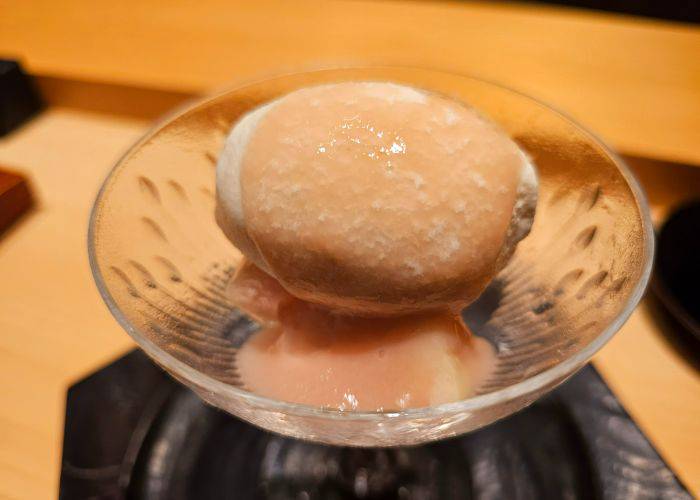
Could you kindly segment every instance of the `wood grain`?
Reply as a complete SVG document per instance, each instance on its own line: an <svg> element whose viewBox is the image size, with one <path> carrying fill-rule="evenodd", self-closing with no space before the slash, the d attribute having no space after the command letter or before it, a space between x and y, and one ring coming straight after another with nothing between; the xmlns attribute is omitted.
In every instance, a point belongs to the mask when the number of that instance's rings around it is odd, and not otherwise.
<svg viewBox="0 0 700 500"><path fill-rule="evenodd" d="M86 82L63 78L39 76L35 78L35 83L44 100L51 105L106 114L125 116L147 120L154 120L196 96L197 94L160 89L136 87L132 86L112 83Z"/></svg>
<svg viewBox="0 0 700 500"><path fill-rule="evenodd" d="M294 2L225 0L164 2L131 0L116 2L0 0L0 53L19 56L35 74L66 79L196 94L220 86L290 71L339 64L395 64L434 67L477 75L519 89L565 110L624 152L641 156L700 164L700 28L616 15L528 5L461 2L387 1L383 2L298 0Z"/></svg>

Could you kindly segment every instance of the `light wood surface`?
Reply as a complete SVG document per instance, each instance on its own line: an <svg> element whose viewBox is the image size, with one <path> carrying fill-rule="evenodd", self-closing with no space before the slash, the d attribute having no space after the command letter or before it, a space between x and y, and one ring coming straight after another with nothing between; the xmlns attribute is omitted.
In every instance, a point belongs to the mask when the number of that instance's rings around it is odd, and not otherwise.
<svg viewBox="0 0 700 500"><path fill-rule="evenodd" d="M16 133L0 141L0 162L29 173L39 205L0 239L0 392L5 398L0 410L0 498L51 498L57 495L65 394L68 385L133 345L109 314L93 284L85 254L88 211L100 182L113 162L145 129L147 121L104 114L114 111L148 119L186 97L223 84L247 81L271 74L333 64L405 64L435 67L479 75L537 96L575 116L626 153L700 164L700 29L676 24L542 7L454 2L233 2L222 0L202 2L113 2L0 0L0 55L20 57L40 78L40 85L51 101L102 111L102 115L52 108ZM696 496L700 492L700 375L669 341L643 304L596 359L596 365L651 441ZM638 161L637 169L649 192L655 217L660 217L680 198L700 194L700 169Z"/></svg>
<svg viewBox="0 0 700 500"><path fill-rule="evenodd" d="M339 64L395 64L434 67L477 75L512 87L541 98L572 114L622 151L640 156L700 164L700 28L637 18L532 5L458 2L387 1L383 2L298 0L293 2L262 0L254 2L223 0L163 2L153 1L89 2L85 0L0 0L0 54L20 56L33 73L56 77L190 93L288 71Z"/></svg>
<svg viewBox="0 0 700 500"><path fill-rule="evenodd" d="M28 173L39 205L0 239L0 393L4 402L0 407L0 498L44 499L57 497L66 388L74 381L128 348L132 342L115 322L102 302L93 283L87 260L86 237L89 209L102 179L119 155L143 131L144 123L50 111L8 138L0 140L0 162Z"/></svg>
<svg viewBox="0 0 700 500"><path fill-rule="evenodd" d="M96 291L88 266L86 237L89 208L100 183L115 160L143 132L147 123L67 110L50 110L10 137L0 141L0 163L20 167L30 175L40 205L0 240L0 393L4 399L0 409L0 498L34 499L55 497L58 485L65 394L67 386L133 345L110 315ZM596 358L597 367L655 446L693 492L700 496L700 375L668 341L643 305ZM658 170L642 164L641 176L654 182L651 197L655 214L660 217L678 198L700 192L700 169L689 168L676 172L671 165Z"/></svg>

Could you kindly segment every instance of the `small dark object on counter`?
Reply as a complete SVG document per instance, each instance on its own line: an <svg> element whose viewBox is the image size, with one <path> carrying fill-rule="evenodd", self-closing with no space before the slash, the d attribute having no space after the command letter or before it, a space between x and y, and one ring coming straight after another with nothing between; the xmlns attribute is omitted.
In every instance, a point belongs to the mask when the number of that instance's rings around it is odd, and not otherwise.
<svg viewBox="0 0 700 500"><path fill-rule="evenodd" d="M17 61L0 59L0 137L9 133L44 107L40 97L31 80Z"/></svg>
<svg viewBox="0 0 700 500"><path fill-rule="evenodd" d="M695 201L679 207L666 221L658 234L656 265L652 282L652 289L665 311L673 317L677 325L700 340L700 294L698 288L700 281L700 201Z"/></svg>
<svg viewBox="0 0 700 500"><path fill-rule="evenodd" d="M21 175L0 168L0 234L12 224L15 220L32 206L33 201L27 180Z"/></svg>

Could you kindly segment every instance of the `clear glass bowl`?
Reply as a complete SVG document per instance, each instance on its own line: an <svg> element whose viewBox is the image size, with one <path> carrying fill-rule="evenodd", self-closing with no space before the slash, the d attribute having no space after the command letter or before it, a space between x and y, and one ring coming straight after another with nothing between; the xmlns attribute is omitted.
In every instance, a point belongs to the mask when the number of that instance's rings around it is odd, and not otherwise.
<svg viewBox="0 0 700 500"><path fill-rule="evenodd" d="M427 69L373 67L329 70L287 75L246 85L194 103L164 119L125 154L106 179L94 205L89 232L89 258L99 290L114 316L151 358L207 402L263 428L289 436L338 445L365 446L409 445L447 437L476 429L523 408L573 374L620 328L643 294L652 266L653 234L646 202L638 184L620 159L597 138L566 117L532 98L478 79ZM498 367L474 398L438 406L383 413L328 410L265 398L242 389L235 367L236 352L256 326L233 306L223 290L240 258L214 222L215 162L231 125L246 111L301 86L349 80L397 81L447 94L472 104L502 125L533 158L540 174L540 193L533 231L482 297L463 313L470 327L498 347Z"/></svg>

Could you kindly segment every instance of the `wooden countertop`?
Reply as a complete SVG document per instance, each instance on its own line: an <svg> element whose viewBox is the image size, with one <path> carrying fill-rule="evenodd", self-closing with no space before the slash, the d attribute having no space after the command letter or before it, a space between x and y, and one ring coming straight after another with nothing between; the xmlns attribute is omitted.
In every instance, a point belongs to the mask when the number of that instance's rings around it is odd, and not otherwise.
<svg viewBox="0 0 700 500"><path fill-rule="evenodd" d="M431 2L335 2L255 3L229 2L171 3L167 9L152 2L113 2L108 5L68 0L64 2L0 0L0 55L20 55L50 94L50 104L78 104L103 110L131 110L131 116L149 117L187 96L223 83L247 80L277 72L333 63L396 63L430 66L478 74L540 97L579 118L626 153L700 164L700 30L687 26L608 15L529 6ZM5 400L0 410L0 498L49 498L57 494L65 395L68 385L134 345L103 306L89 272L86 249L88 211L101 181L116 158L143 132L148 122L121 115L97 114L53 107L0 143L0 162L29 173L39 206L0 238L0 388ZM596 366L652 442L694 494L700 496L700 374L667 339L644 304L596 358ZM638 160L636 168L649 193L655 218L661 217L678 199L700 194L700 169Z"/></svg>
<svg viewBox="0 0 700 500"><path fill-rule="evenodd" d="M542 99L570 113L623 152L646 157L700 164L700 31L699 27L588 11L530 5L434 1L336 1L300 0L292 2L211 0L204 2L159 2L131 0L105 3L80 0L1 0L0 5L0 54L21 56L32 73L73 80L102 82L196 94L214 87L300 69L341 64L391 64L433 67L471 74L509 86Z"/></svg>

